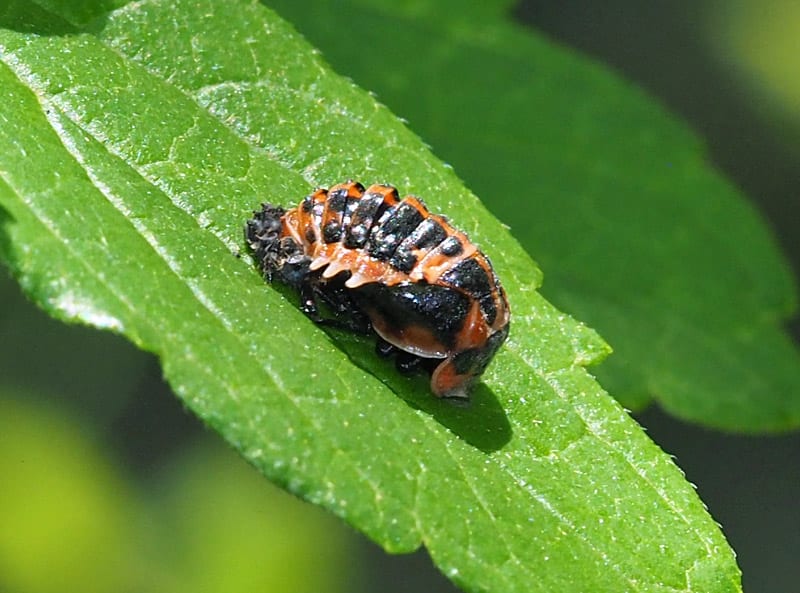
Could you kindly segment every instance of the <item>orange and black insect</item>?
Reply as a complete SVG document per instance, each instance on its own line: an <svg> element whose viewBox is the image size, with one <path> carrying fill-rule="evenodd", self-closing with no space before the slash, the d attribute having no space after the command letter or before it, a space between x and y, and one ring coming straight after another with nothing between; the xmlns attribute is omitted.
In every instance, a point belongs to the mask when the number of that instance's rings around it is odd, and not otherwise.
<svg viewBox="0 0 800 593"><path fill-rule="evenodd" d="M510 313L506 295L487 257L463 233L451 226L445 217L430 213L420 198L409 196L401 200L396 189L388 185L373 185L367 188L353 181L317 190L289 210L267 203L246 223L245 237L263 274L270 281L275 278L299 291L302 310L316 322L336 325L367 333L374 330L378 337L377 351L384 356L395 355L398 368L407 372L421 366L431 371L431 390L439 397L466 398L473 382L481 375L508 334ZM319 302L325 303L335 315L332 319L320 315Z"/></svg>

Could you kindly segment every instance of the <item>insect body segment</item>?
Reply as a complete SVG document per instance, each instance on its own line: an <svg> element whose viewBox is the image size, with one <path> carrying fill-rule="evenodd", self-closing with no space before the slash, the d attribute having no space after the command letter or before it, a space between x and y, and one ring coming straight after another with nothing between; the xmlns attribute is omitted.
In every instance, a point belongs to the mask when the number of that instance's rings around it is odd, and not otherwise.
<svg viewBox="0 0 800 593"><path fill-rule="evenodd" d="M363 186L353 181L317 190L289 210L266 203L246 225L246 238L262 270L269 281L275 277L300 291L303 311L317 321L324 321L317 311L317 301L325 302L351 328L373 329L383 341L378 350L390 353L387 343L399 351L398 367L432 366L431 389L439 397L467 397L468 388L483 371L508 334L509 310L507 298L488 260L464 234L453 227L444 217L430 213L420 199L409 195L401 200L395 188L388 185Z"/></svg>

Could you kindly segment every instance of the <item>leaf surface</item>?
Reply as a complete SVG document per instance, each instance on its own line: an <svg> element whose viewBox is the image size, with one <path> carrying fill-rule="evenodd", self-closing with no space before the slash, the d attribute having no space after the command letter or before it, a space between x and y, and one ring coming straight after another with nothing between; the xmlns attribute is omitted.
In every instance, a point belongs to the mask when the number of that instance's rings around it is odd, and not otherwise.
<svg viewBox="0 0 800 593"><path fill-rule="evenodd" d="M742 195L709 164L705 150L693 133L648 97L600 66L554 45L535 32L510 23L506 0L470 4L449 0L428 0L412 3L360 0L315 3L315 10L306 10L303 3L275 0L275 8L301 28L340 72L349 75L404 117L458 172L546 270L545 295L599 330L616 351L597 371L600 380L626 407L641 409L654 398L673 415L709 426L747 432L788 430L800 426L800 352L782 325L797 309L796 282L762 219ZM331 31L357 31L356 42L343 44Z"/></svg>
<svg viewBox="0 0 800 593"><path fill-rule="evenodd" d="M424 543L443 572L467 591L740 591L738 569L722 535L681 473L583 368L608 353L598 335L553 308L536 291L541 273L516 242L442 163L384 107L327 68L315 51L276 15L255 3L153 0L128 4L108 13L90 5L41 1L37 12L16 4L0 18L0 203L3 255L29 295L55 316L119 332L160 358L167 379L185 404L219 432L266 476L299 496L330 509L392 552L408 552ZM265 285L247 257L240 257L242 224L262 199L292 205L316 185L352 178L387 180L425 198L432 210L446 213L492 256L515 310L511 336L477 390L470 409L432 399L425 378L404 378L375 356L367 340L314 327L298 310L291 296Z"/></svg>

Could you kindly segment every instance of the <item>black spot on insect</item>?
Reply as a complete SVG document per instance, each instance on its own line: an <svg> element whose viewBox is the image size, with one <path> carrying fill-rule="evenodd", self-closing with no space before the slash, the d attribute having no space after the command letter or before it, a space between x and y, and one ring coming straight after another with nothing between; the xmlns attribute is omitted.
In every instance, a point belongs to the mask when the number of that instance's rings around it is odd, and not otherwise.
<svg viewBox="0 0 800 593"><path fill-rule="evenodd" d="M323 227L323 240L327 243L331 243L336 242L340 240L342 234L342 230L341 225L338 221L330 221Z"/></svg>
<svg viewBox="0 0 800 593"><path fill-rule="evenodd" d="M369 239L368 249L371 256L383 260L388 260L394 252L397 247L423 220L422 214L415 207L402 203L395 208L386 212L379 221L378 226L374 227Z"/></svg>
<svg viewBox="0 0 800 593"><path fill-rule="evenodd" d="M457 237L451 236L443 241L440 248L442 253L447 256L454 257L461 254L463 251L463 247L460 241Z"/></svg>

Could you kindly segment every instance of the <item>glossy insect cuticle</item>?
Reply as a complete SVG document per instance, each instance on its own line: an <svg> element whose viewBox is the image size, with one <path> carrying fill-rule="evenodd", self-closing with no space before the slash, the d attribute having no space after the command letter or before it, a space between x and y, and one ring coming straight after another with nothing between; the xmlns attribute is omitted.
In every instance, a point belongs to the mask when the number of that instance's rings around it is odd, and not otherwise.
<svg viewBox="0 0 800 593"><path fill-rule="evenodd" d="M364 332L373 331L378 334L377 352L383 356L394 355L397 368L406 373L422 366L432 372L431 387L437 396L464 398L476 378L481 375L508 334L510 312L506 296L488 259L442 216L430 213L421 199L411 196L400 200L395 187L385 185L364 186L351 181L326 189L318 189L289 210L266 203L244 227L247 241L266 279L276 278L300 291L301 309L316 322ZM321 316L317 302L322 301L337 317L330 319Z"/></svg>

